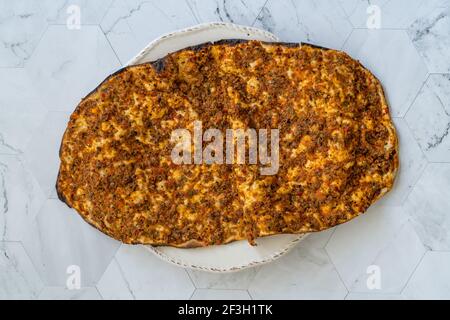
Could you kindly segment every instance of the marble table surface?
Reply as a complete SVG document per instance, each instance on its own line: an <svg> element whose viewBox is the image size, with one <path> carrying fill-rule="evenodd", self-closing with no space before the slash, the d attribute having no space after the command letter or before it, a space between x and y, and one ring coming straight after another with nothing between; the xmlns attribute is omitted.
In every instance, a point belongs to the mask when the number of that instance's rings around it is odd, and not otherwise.
<svg viewBox="0 0 450 320"><path fill-rule="evenodd" d="M162 1L149 0L0 0L0 298L63 299L298 299L393 299L450 298L450 3L446 0L169 0ZM370 68L384 85L400 141L401 169L393 191L358 218L330 230L312 235L276 262L241 272L221 275L183 269L167 264L138 246L122 245L89 226L74 212L57 199L54 187L59 162L58 146L69 116L80 99L106 76L115 71L150 41L164 33L200 23L212 21L227 21L266 29L286 41L301 41L344 50ZM73 266L78 266L81 273L79 289L67 289Z"/></svg>

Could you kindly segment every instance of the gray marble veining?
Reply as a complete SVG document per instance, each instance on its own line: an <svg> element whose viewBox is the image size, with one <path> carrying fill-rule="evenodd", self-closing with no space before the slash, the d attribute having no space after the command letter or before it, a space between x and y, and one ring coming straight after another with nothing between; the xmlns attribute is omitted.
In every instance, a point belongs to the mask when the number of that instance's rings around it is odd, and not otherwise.
<svg viewBox="0 0 450 320"><path fill-rule="evenodd" d="M279 0L269 0L256 19L255 26L269 31L277 35L282 41L293 42L302 42L313 43L322 46L331 48L340 49L344 42L351 32L352 28L343 11L337 2L332 2L324 0L315 1L311 0L301 1Z"/></svg>
<svg viewBox="0 0 450 320"><path fill-rule="evenodd" d="M23 67L25 61L29 59L39 41L47 26L45 18L45 13L39 5L37 1L16 1L0 0L0 67Z"/></svg>
<svg viewBox="0 0 450 320"><path fill-rule="evenodd" d="M420 16L414 22L409 28L408 32L412 41L423 58L430 72L445 73L450 73L450 61L448 58L450 55L450 3L447 2L435 7L432 11Z"/></svg>

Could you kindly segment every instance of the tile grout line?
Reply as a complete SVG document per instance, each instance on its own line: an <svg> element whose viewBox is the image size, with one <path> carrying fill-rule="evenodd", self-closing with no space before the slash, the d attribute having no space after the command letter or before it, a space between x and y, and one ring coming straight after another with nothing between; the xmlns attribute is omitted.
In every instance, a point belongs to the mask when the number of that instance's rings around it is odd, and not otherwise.
<svg viewBox="0 0 450 320"><path fill-rule="evenodd" d="M326 248L326 247L330 241L336 231L338 226L335 226L330 236L327 240L323 247L324 251ZM329 258L331 259L330 256Z"/></svg>
<svg viewBox="0 0 450 320"><path fill-rule="evenodd" d="M261 14L264 9L264 7L265 9L267 5L269 1L270 0L266 0L261 8L254 19L251 25L253 27L258 19L258 18Z"/></svg>
<svg viewBox="0 0 450 320"><path fill-rule="evenodd" d="M426 249L421 258L419 260L413 271L406 282L402 289L401 288L400 295L402 295L403 297L404 292L410 281L416 272L418 268L422 262L425 256L430 250Z"/></svg>
<svg viewBox="0 0 450 320"><path fill-rule="evenodd" d="M405 111L403 117L402 117L405 121L407 124L406 116L409 112L412 106L413 106L419 95L422 91L426 85L430 76L431 76L431 72L430 74L427 69L427 76L423 82L422 83L419 89L414 98L408 107ZM414 139L416 140L415 137Z"/></svg>
<svg viewBox="0 0 450 320"><path fill-rule="evenodd" d="M116 255L120 248L121 248L122 244L121 243L114 253L112 258L111 260L102 273L98 278L98 279L94 286L97 286L99 281L102 279L106 272L106 271L111 264L112 264L115 259ZM58 200L58 198L53 198L54 199L52 200ZM116 262L118 264L119 264L117 260ZM52 198L49 198L51 200Z"/></svg>
<svg viewBox="0 0 450 320"><path fill-rule="evenodd" d="M101 294L97 287L97 285L94 285L93 287L97 293L98 293L100 298L102 299L100 300L105 300Z"/></svg>
<svg viewBox="0 0 450 320"><path fill-rule="evenodd" d="M371 264L376 265L376 260L381 256L382 252L386 250L391 244L395 243L397 238L402 230L409 224L409 217L405 217L407 218L405 222L399 226L397 230L381 249L380 249L372 260ZM394 293L395 294L401 294L402 289L399 290L401 291ZM421 244L423 245L421 239L419 238ZM416 268L414 268L411 274L411 276L415 269ZM414 231L413 229L414 233L416 233L415 229ZM377 293L381 294L381 291ZM407 283L409 279L410 278L405 282ZM357 279L356 277L356 281L359 277L359 275ZM418 237L417 233L416 236Z"/></svg>
<svg viewBox="0 0 450 320"><path fill-rule="evenodd" d="M189 279L193 286L195 290L194 289L194 293L196 289L198 289L196 285L188 271L188 268L183 268Z"/></svg>
<svg viewBox="0 0 450 320"><path fill-rule="evenodd" d="M326 248L322 249L324 250L327 256L330 261L331 265L333 266L333 268L338 276L339 279L343 285L347 292L346 296L345 297L349 294L350 291L346 284L343 280L342 276L340 275L339 271L334 263L334 262L330 256Z"/></svg>
<svg viewBox="0 0 450 320"><path fill-rule="evenodd" d="M118 1L116 0L112 0L111 3L110 3L105 11L105 12L101 18L102 19L99 19L98 25L100 26L103 21L111 9L113 5L114 4Z"/></svg>
<svg viewBox="0 0 450 320"><path fill-rule="evenodd" d="M196 293L197 287L196 289L195 286L193 291L187 300L192 300L192 296L193 298L195 291Z"/></svg>
<svg viewBox="0 0 450 320"><path fill-rule="evenodd" d="M402 204L402 207L406 200L409 196L409 195L412 191L422 176L424 172L430 163L434 163L430 161L429 160L422 148L420 144L417 140L414 134L412 129L406 120L407 119L403 119L408 129L417 145L418 145L423 157L424 157L427 163L421 173L417 179L414 183L404 200Z"/></svg>
<svg viewBox="0 0 450 320"><path fill-rule="evenodd" d="M196 16L190 3L189 0L186 0L184 1L188 7L190 11L192 16L197 23L199 24L201 23L197 16Z"/></svg>
<svg viewBox="0 0 450 320"><path fill-rule="evenodd" d="M123 68L124 64L119 57L117 53L113 47L108 37L104 31L101 25L99 23L98 27L101 32L105 38L109 46L113 52L120 65L121 68L122 66Z"/></svg>
<svg viewBox="0 0 450 320"><path fill-rule="evenodd" d="M431 163L427 161L427 162L419 177L416 182L411 188L411 189L406 196L403 202L400 206L401 207L406 210L406 208L404 206L412 193L413 189L415 189L416 186L418 182L422 177L424 174L424 173ZM410 215L406 212L404 213L408 214L408 216Z"/></svg>
<svg viewBox="0 0 450 320"><path fill-rule="evenodd" d="M355 29L353 27L352 30L351 30L346 38L340 48L340 50L344 50L344 48L350 38L354 32Z"/></svg>
<svg viewBox="0 0 450 320"><path fill-rule="evenodd" d="M127 278L126 277L121 265L114 255L113 260L116 260L116 262L118 266L120 274L125 282L128 290L133 298L133 300L137 300L136 296L135 295ZM119 248L120 250L120 247ZM105 270L106 272L106 269Z"/></svg>
<svg viewBox="0 0 450 320"><path fill-rule="evenodd" d="M94 286L96 290L100 296L102 300L112 300L110 299L105 299L105 297L103 297L103 296L98 288L98 283Z"/></svg>
<svg viewBox="0 0 450 320"><path fill-rule="evenodd" d="M353 23L350 19L350 17L354 12L354 11L356 8L357 7L353 8L353 12L349 15L349 13L348 15L342 4L339 0L337 3L338 7L339 6L345 17L345 18L350 25L351 25L352 29L352 30L356 28L355 27Z"/></svg>
<svg viewBox="0 0 450 320"><path fill-rule="evenodd" d="M406 126L406 127L411 135L413 139L420 151L425 160L425 165L423 169L422 169L420 173L411 185L411 186L404 196L404 197L400 203L400 206L403 207L409 197L409 196L422 176L423 176L424 172L428 166L430 162L426 156L420 145L414 135L413 132L405 118L404 119L404 115L403 118L397 118L402 120ZM419 94L417 94L414 100L414 102L418 95Z"/></svg>

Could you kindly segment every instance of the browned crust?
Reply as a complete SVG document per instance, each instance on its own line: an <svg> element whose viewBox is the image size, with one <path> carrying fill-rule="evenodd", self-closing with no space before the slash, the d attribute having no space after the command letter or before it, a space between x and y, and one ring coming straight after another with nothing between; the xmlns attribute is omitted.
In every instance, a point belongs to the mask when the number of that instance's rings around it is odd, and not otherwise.
<svg viewBox="0 0 450 320"><path fill-rule="evenodd" d="M165 244L148 242L149 243L135 242L131 242L131 244L147 244L157 246L165 246L167 245L180 248L191 248L208 246L208 244L194 239L179 244L163 243ZM199 50L206 47L216 45L224 45L233 46L240 43L248 42L248 40L234 39L224 40L214 42L210 42L190 47L180 50ZM389 115L389 108L386 101L383 89L378 79L367 69L361 65L367 72L370 76L377 80L378 91L382 102L382 108L386 110ZM142 65L150 65L159 73L164 70L167 56L155 61L141 64ZM97 91L104 83L114 76L126 71L128 67L124 67L109 76L93 90L82 99L81 102ZM306 43L266 42L262 42L269 44L271 43L280 44L287 47L295 47L305 45L326 50L330 49ZM398 170L399 162L398 156L398 139L395 133L395 128L391 120L390 124L395 136L395 148L397 152L395 153L394 164L395 169L394 176ZM56 187L58 198L67 205L71 207L69 203L60 188L60 172L58 172ZM99 226L93 221L81 214L84 220L100 231L114 238L114 235L109 233ZM222 244L245 239L245 238L238 237L236 238L231 238ZM379 194L375 201L382 197L387 192L393 187L391 185L387 191ZM61 148L67 132L67 128L62 139L59 154L61 158ZM281 232L276 232L274 233L265 234L259 237L261 237L279 234ZM75 109L74 113L78 113L81 103ZM312 230L309 232L317 232L322 230ZM353 218L359 215L359 214L352 217ZM297 232L300 234L304 232Z"/></svg>
<svg viewBox="0 0 450 320"><path fill-rule="evenodd" d="M398 137L396 133L396 130L389 112L388 113L389 117L391 121L390 122L390 129L394 132L395 140L395 149L396 151L394 159L394 168L395 166L394 179L398 179L397 178L397 174L399 166L399 148ZM386 101L384 90L381 83L375 75L369 70L360 63L361 67L372 77L378 81L378 93L382 100L382 108L389 111L389 107ZM385 192L379 194L377 198L373 201L372 205L383 197L387 192L391 191L392 186ZM335 226L345 223L354 219L365 212L360 212L359 214L354 216L346 221L336 224ZM320 230L312 230L306 233L314 233L326 230L327 228ZM269 233L271 234L266 234L260 237L272 236L281 233ZM303 234L306 232L294 232L293 234ZM244 240L242 239L236 239L239 240ZM393 184L394 186L395 180ZM320 48L322 47L317 47Z"/></svg>
<svg viewBox="0 0 450 320"><path fill-rule="evenodd" d="M248 42L250 40L240 39L226 39L213 42L206 42L198 45L192 46L180 50L178 51L187 50L200 50L203 48L214 45L224 45L233 46L242 43ZM107 77L96 87L86 95L76 107L73 113L77 113L78 109L83 101L98 90L101 86L113 77L127 70L128 66L126 66L118 70ZM296 43L288 42L272 42L260 41L267 44L275 43L284 45L288 47L297 47L303 45L309 46L326 50L330 49L316 45L303 42ZM150 64L157 72L161 72L164 68L165 63L167 56L161 58L151 62L142 63L136 65L141 65ZM56 182L55 187L59 200L66 204L68 207L72 208L63 194L59 188L60 169L59 168ZM59 157L61 157L61 152L62 146L67 129L67 127L61 140L59 151ZM85 219L85 221L101 231L98 227L94 226L91 222ZM204 246L199 241L197 246ZM181 245L181 247L185 247L185 245ZM241 238L236 240L242 240Z"/></svg>
<svg viewBox="0 0 450 320"><path fill-rule="evenodd" d="M187 50L199 50L206 47L214 45L225 45L232 46L250 41L251 40L239 39L226 39L213 42L207 42L197 45L184 48L178 51ZM113 77L127 70L128 66L126 66L118 70L107 77L96 87L86 95L76 107L73 113L77 113L78 109L82 102L92 94L96 92L101 86ZM260 41L267 44L275 43L284 45L288 47L297 47L303 45L309 46L326 50L329 50L329 48L303 42L296 43L288 42L272 42ZM150 64L157 72L161 72L164 68L165 63L167 56L161 58L151 62L142 63L136 65L141 65ZM71 208L70 204L67 201L59 189L58 185L59 177L59 170L55 187L57 192L58 198L67 205ZM66 129L61 140L59 151L59 157L61 157L61 150L64 139L67 129Z"/></svg>

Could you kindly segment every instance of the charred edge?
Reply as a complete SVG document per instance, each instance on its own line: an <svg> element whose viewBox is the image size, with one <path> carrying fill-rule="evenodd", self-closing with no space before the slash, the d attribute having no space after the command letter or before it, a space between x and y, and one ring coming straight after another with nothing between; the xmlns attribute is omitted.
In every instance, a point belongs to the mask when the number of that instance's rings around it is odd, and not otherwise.
<svg viewBox="0 0 450 320"><path fill-rule="evenodd" d="M215 45L224 45L233 46L244 43L256 40L236 39L225 39L223 40L213 41L187 47L173 52L159 59L146 63L134 65L135 66L150 64L154 69L157 73L161 73L164 69L167 56L183 51L189 50L194 51L199 51L205 48ZM308 43L302 42L297 43L293 42L276 42L260 41L261 43L266 44L277 44L292 48L301 46L306 45L315 48L326 50L331 50L328 48ZM112 77L117 75L127 70L131 66L127 66L120 69L109 76L87 95L84 99L93 93L96 92L101 85L106 82Z"/></svg>
<svg viewBox="0 0 450 320"><path fill-rule="evenodd" d="M61 139L61 142L59 148L58 154L60 159L61 159L62 155L63 142L64 140L65 132L67 131L67 127ZM70 123L70 120L69 121ZM69 126L69 123L68 124Z"/></svg>
<svg viewBox="0 0 450 320"><path fill-rule="evenodd" d="M111 74L106 78L96 87L91 91L82 99L81 98L81 102L91 95L92 94L96 92L101 86L113 77L127 70L128 67L123 67Z"/></svg>
<svg viewBox="0 0 450 320"><path fill-rule="evenodd" d="M198 51L206 47L213 45L227 45L231 46L252 41L256 41L258 40L235 39L226 39L212 42L208 42L201 44L189 47L176 51L176 52L184 50L189 50ZM330 48L324 47L317 45L309 43L303 42L285 42L279 41L281 42L273 41L275 42L265 41L258 41L264 44L276 44L294 48L299 46L306 45L314 48L326 50L331 50Z"/></svg>
<svg viewBox="0 0 450 320"><path fill-rule="evenodd" d="M55 185L55 188L57 193L58 199L64 203L70 208L72 208L72 207L68 202L66 198L63 194L59 188L59 181L60 175L60 171L59 169Z"/></svg>
<svg viewBox="0 0 450 320"><path fill-rule="evenodd" d="M198 51L204 48L214 45L227 45L232 46L256 40L236 39L225 39L211 42L207 42L197 45L187 47L170 53L164 57L150 62L133 65L134 66L148 65L149 63L158 73L164 70L165 63L165 59L170 55L179 52L187 50ZM111 74L106 78L96 87L85 96L81 101L85 100L89 96L94 93L105 83L113 77L118 75L123 72L125 72L128 68L133 66L125 66ZM277 44L284 45L290 47L294 47L299 46L303 44L315 47L325 49L329 49L306 43L275 42L259 41L259 42L267 44Z"/></svg>
<svg viewBox="0 0 450 320"><path fill-rule="evenodd" d="M77 212L86 223L103 234L105 234L113 239L126 244L140 244L138 243L130 243L126 242L121 239L114 236L113 234L106 230L101 228L94 224L90 221L82 214L80 214L77 210Z"/></svg>
<svg viewBox="0 0 450 320"><path fill-rule="evenodd" d="M304 42L294 43L296 42L268 42L271 43L277 44L292 48L300 47L305 45L310 47L325 50L331 50L330 48L324 47L317 45Z"/></svg>
<svg viewBox="0 0 450 320"><path fill-rule="evenodd" d="M212 46L215 45L227 45L231 46L236 45L243 43L245 43L250 41L252 40L240 39L222 39L224 40L211 41L192 46L187 47L180 50L179 51L187 50L198 51L206 47Z"/></svg>
<svg viewBox="0 0 450 320"><path fill-rule="evenodd" d="M87 223L94 228L100 232L107 235L112 238L118 241L125 243L122 239L116 237L111 233L104 228L102 229L88 220L84 214L82 214L77 210L78 215ZM59 170L57 179L55 187L56 189L59 200L66 204L69 208L73 208L68 202L66 198L59 189L59 187L58 183L60 174L60 170ZM140 244L137 242L135 243L129 243L132 244Z"/></svg>
<svg viewBox="0 0 450 320"><path fill-rule="evenodd" d="M70 125L71 119L71 115L68 120L66 128L61 138L61 142L59 148L58 154L60 159L62 158L62 156L63 142ZM79 103L75 109L72 114L75 114L79 108L80 104Z"/></svg>
<svg viewBox="0 0 450 320"><path fill-rule="evenodd" d="M262 43L269 44L277 44L290 48L296 48L302 46L304 43L284 42L264 42Z"/></svg>
<svg viewBox="0 0 450 320"><path fill-rule="evenodd" d="M65 133L64 133L61 139L60 145L59 147L59 151L58 153L60 161L62 157L62 152L63 144Z"/></svg>
<svg viewBox="0 0 450 320"><path fill-rule="evenodd" d="M92 94L96 92L100 87L110 79L115 76L125 71L126 71L127 67L123 67L110 75L105 79L96 87L83 98L82 98L80 102L75 109L72 114L73 114L77 113L80 107L81 103L82 102L86 99ZM58 199L64 203L70 208L72 208L72 206L70 205L65 197L59 189L58 183L60 175L60 169L59 169L55 185L55 188L57 193ZM58 155L59 153L59 157L61 160L62 155L62 151L64 142L64 138L68 129L69 129L70 121L70 117L68 123L68 124L66 129L63 134L59 148Z"/></svg>
<svg viewBox="0 0 450 320"><path fill-rule="evenodd" d="M197 45L187 47L173 52L169 54L162 58L153 61L148 63L152 66L157 73L161 73L164 69L167 56L183 51L189 50L192 51L199 51L210 46L215 45L225 44L228 45L236 45L240 43L244 43L249 41L250 40L238 39L230 39L226 40L221 40L213 42L207 42ZM144 65L147 63L143 63Z"/></svg>
<svg viewBox="0 0 450 320"><path fill-rule="evenodd" d="M61 162L63 145L66 134L69 128L70 122L70 117L66 128L62 136L60 144L58 154L59 152L60 163L60 167L58 170L57 178L55 184L55 188L57 193L58 199L62 201L64 203L70 208L72 208L65 197L59 189L59 184L61 169ZM78 104L73 113L77 112L79 108L80 104Z"/></svg>
<svg viewBox="0 0 450 320"><path fill-rule="evenodd" d="M396 128L394 123L392 120L391 109L386 98L385 90L380 80L367 68L358 60L356 60L361 68L366 71L369 75L375 79L378 84L379 90L380 90L380 94L383 98L382 105L386 106L389 112L388 114L392 128L395 134L395 146L394 161L395 171L394 182L397 178L398 180L399 157L399 140L397 132L397 128ZM391 191L393 187L393 183L389 188L388 192L389 191Z"/></svg>
<svg viewBox="0 0 450 320"><path fill-rule="evenodd" d="M55 189L59 200L66 204L70 209L71 207L67 201L67 200L59 189L59 184L61 169L62 168L59 168L55 184ZM67 127L61 139L61 142L59 148L59 155L60 161L61 162L62 155L62 151L64 139L66 133L68 129ZM61 167L61 163L60 163L60 167ZM76 110L78 107L77 105L77 107ZM70 124L70 119L69 122Z"/></svg>
<svg viewBox="0 0 450 320"><path fill-rule="evenodd" d="M150 63L157 72L160 73L162 72L165 66L165 58L161 58L161 59L156 60Z"/></svg>
<svg viewBox="0 0 450 320"><path fill-rule="evenodd" d="M188 47L182 49L177 51L191 50L192 51L199 51L204 48L214 45L227 45L231 46L236 45L243 43L245 43L250 41L252 40L238 39L226 39L222 40L207 42L200 44Z"/></svg>
<svg viewBox="0 0 450 320"><path fill-rule="evenodd" d="M195 51L199 51L205 48L215 45L225 45L232 46L253 41L257 41L259 40L236 39L225 39L223 40L213 41L187 47L170 53L164 57L147 63L138 64L134 66L136 66L149 64L159 73L163 71L165 66L165 59L171 54L172 54L187 50ZM304 42L280 42L258 41L264 44L277 44L292 48L297 47L304 45L319 49L327 50L331 50L330 48L324 47L317 45ZM104 80L94 89L85 96L82 100L83 100L93 93L97 91L100 86L106 82L112 77L117 75L127 70L131 66L127 66L118 70L110 75Z"/></svg>
<svg viewBox="0 0 450 320"><path fill-rule="evenodd" d="M240 44L245 43L256 40L238 39L224 39L222 40L207 42L200 44L183 48L183 49L178 50L171 53L162 58L153 61L148 63L154 68L154 70L160 73L164 70L165 65L165 61L168 55L177 53L179 52L188 50L193 51L199 51L205 48L215 45L223 45L234 46ZM328 48L308 43L301 42L297 43L293 42L278 42L258 41L264 44L277 44L292 48L299 47L305 45L315 48L326 50L331 50ZM141 64L145 65L146 63Z"/></svg>
<svg viewBox="0 0 450 320"><path fill-rule="evenodd" d="M305 45L315 48L325 50L331 50L330 48L324 47L318 45L307 43L302 42L298 44L301 45Z"/></svg>

